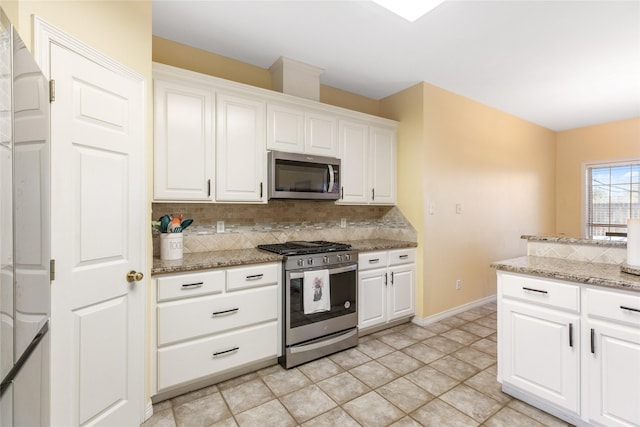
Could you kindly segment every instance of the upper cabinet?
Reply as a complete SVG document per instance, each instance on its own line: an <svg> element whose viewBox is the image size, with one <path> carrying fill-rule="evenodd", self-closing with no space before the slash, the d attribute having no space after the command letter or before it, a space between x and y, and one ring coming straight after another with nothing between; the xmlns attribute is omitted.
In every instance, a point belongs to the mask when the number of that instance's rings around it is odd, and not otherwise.
<svg viewBox="0 0 640 427"><path fill-rule="evenodd" d="M333 157L338 157L338 145L336 136L337 120L335 115L306 110L301 107L287 106L276 104L268 104L267 109L267 149L280 151L312 154Z"/></svg>
<svg viewBox="0 0 640 427"><path fill-rule="evenodd" d="M393 205L396 201L396 135L395 128L380 127L364 123L345 120L340 120L338 125L339 143L339 156L342 161L342 189L339 203L360 204L372 204Z"/></svg>
<svg viewBox="0 0 640 427"><path fill-rule="evenodd" d="M267 203L267 150L301 153L340 158L342 162L341 171L341 204L396 204L396 132L397 122L297 97L234 82L166 65L153 63L154 91L154 201L205 201L231 203Z"/></svg>
<svg viewBox="0 0 640 427"><path fill-rule="evenodd" d="M203 85L191 84L163 79L155 79L154 84L154 199L159 200L182 200L205 201L213 200L211 184L214 176L214 100L214 93L212 89Z"/></svg>
<svg viewBox="0 0 640 427"><path fill-rule="evenodd" d="M266 203L266 172L265 119L266 103L239 95L218 92L216 106L217 131L216 136L216 169L217 173L216 194L216 201L223 202L249 202Z"/></svg>

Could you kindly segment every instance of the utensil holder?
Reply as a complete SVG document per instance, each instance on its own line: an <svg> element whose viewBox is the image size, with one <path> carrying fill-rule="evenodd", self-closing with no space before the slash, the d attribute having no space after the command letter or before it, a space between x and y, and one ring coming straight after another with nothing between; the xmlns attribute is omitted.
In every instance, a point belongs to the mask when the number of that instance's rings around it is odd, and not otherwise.
<svg viewBox="0 0 640 427"><path fill-rule="evenodd" d="M163 260L172 260L181 259L183 256L183 233L160 233L160 258Z"/></svg>

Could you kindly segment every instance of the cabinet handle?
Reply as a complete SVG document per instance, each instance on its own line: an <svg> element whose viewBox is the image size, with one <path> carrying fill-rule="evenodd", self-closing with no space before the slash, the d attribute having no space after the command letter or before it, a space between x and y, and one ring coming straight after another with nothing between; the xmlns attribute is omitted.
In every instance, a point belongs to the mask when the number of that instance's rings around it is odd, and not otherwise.
<svg viewBox="0 0 640 427"><path fill-rule="evenodd" d="M403 254L405 255L401 255L400 254L399 259L406 259L408 258L408 254Z"/></svg>
<svg viewBox="0 0 640 427"><path fill-rule="evenodd" d="M377 263L381 260L378 258L376 259L371 259L368 261L370 264Z"/></svg>
<svg viewBox="0 0 640 427"><path fill-rule="evenodd" d="M591 327L590 334L590 350L592 354L595 354L595 330L592 328Z"/></svg>
<svg viewBox="0 0 640 427"><path fill-rule="evenodd" d="M258 280L262 278L263 278L264 275L262 274L254 274L256 275L252 275L246 276L246 280Z"/></svg>
<svg viewBox="0 0 640 427"><path fill-rule="evenodd" d="M375 200L375 189L372 188L372 201Z"/></svg>
<svg viewBox="0 0 640 427"><path fill-rule="evenodd" d="M530 291L539 293L543 294L547 294L548 292L544 290L540 290L532 288L526 287L522 287L522 289L526 291Z"/></svg>
<svg viewBox="0 0 640 427"><path fill-rule="evenodd" d="M621 309L631 311L640 313L640 309L633 308L631 307L623 306L621 305L620 307Z"/></svg>
<svg viewBox="0 0 640 427"><path fill-rule="evenodd" d="M388 283L388 273L385 273L384 283L386 287Z"/></svg>
<svg viewBox="0 0 640 427"><path fill-rule="evenodd" d="M215 317L225 315L234 314L238 312L239 310L239 308L234 308L232 309L225 310L214 312L212 313L212 317Z"/></svg>
<svg viewBox="0 0 640 427"><path fill-rule="evenodd" d="M211 179L208 179L207 182L207 196L210 197L211 195Z"/></svg>
<svg viewBox="0 0 640 427"><path fill-rule="evenodd" d="M391 272L391 283L393 286L394 282L394 272Z"/></svg>
<svg viewBox="0 0 640 427"><path fill-rule="evenodd" d="M569 325L569 346L572 347L573 347L573 325L571 322Z"/></svg>
<svg viewBox="0 0 640 427"><path fill-rule="evenodd" d="M263 182L260 182L260 197L262 200L263 196Z"/></svg>
<svg viewBox="0 0 640 427"><path fill-rule="evenodd" d="M222 356L239 350L239 347L233 347L233 348L226 350L213 353L212 356L214 358Z"/></svg>
<svg viewBox="0 0 640 427"><path fill-rule="evenodd" d="M341 190L341 199L344 199L344 188L342 185Z"/></svg>
<svg viewBox="0 0 640 427"><path fill-rule="evenodd" d="M182 284L181 287L181 289L186 290L192 289L199 288L203 286L203 282L196 282L194 283Z"/></svg>

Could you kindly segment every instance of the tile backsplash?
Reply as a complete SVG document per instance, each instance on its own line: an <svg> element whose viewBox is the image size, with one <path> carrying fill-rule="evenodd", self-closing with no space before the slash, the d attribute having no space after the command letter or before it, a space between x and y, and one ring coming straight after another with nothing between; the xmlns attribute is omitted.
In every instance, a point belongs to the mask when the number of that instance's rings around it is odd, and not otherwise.
<svg viewBox="0 0 640 427"><path fill-rule="evenodd" d="M574 244L568 243L529 241L527 245L527 251L529 256L536 256L557 258L578 261L613 264L623 264L626 260L626 247L613 247L602 245Z"/></svg>
<svg viewBox="0 0 640 427"><path fill-rule="evenodd" d="M362 206L340 205L327 201L281 201L277 200L264 205L244 204L192 203L152 203L152 218L156 220L165 214L177 215L182 214L184 218L191 218L195 221L184 233L184 253L202 252L220 250L254 248L257 244L282 242L293 240L318 240L341 241L372 239L387 239L417 242L417 235L415 230L396 206ZM159 254L159 238L154 233L154 256ZM217 221L224 221L225 229L224 233L217 233L216 228ZM341 219L345 219L345 228L341 226Z"/></svg>

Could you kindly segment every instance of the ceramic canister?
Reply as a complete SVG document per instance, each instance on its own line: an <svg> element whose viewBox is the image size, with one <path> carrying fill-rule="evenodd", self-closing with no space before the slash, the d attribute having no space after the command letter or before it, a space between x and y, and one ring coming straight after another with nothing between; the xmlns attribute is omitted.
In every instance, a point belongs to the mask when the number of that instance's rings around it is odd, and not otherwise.
<svg viewBox="0 0 640 427"><path fill-rule="evenodd" d="M183 233L160 233L160 258L163 260L172 260L181 259L183 256Z"/></svg>

